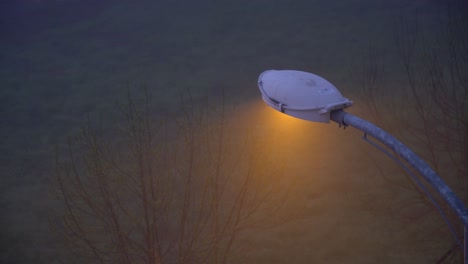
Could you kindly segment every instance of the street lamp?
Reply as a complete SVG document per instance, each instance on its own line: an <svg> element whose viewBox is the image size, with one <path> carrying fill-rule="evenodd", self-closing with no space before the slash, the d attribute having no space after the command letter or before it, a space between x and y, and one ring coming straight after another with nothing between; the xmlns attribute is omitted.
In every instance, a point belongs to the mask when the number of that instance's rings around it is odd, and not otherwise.
<svg viewBox="0 0 468 264"><path fill-rule="evenodd" d="M373 137L385 145L396 153L421 174L424 178L442 197L454 211L463 223L465 231L464 256L465 263L468 264L468 245L467 241L468 231L468 211L462 202L429 165L428 165L410 149L388 133L371 123L351 114L345 112L343 109L351 106L353 102L342 96L338 89L329 82L321 77L311 73L293 70L268 70L260 74L258 81L258 85L262 95L262 99L271 107L285 114L302 119L315 122L322 122L327 123L331 120L344 127L351 126L356 128Z"/></svg>

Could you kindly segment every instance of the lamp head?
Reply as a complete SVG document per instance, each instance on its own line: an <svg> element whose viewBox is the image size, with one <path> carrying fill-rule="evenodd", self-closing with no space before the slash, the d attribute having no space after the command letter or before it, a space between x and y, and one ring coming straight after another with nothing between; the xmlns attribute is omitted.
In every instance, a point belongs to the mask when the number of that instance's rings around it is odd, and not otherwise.
<svg viewBox="0 0 468 264"><path fill-rule="evenodd" d="M291 70L268 70L260 74L258 81L258 85L262 95L262 99L271 107L288 115L309 121L329 123L330 119L330 112L333 110L342 109L351 106L353 102L343 97L336 87L326 80L319 76L314 74L301 71Z"/></svg>

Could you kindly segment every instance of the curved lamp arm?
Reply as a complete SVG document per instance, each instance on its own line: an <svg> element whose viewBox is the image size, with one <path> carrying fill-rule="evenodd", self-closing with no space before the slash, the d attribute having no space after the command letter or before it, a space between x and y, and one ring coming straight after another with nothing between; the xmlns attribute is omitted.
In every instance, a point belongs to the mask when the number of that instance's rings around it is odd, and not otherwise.
<svg viewBox="0 0 468 264"><path fill-rule="evenodd" d="M406 161L422 175L425 179L443 198L455 212L462 221L465 227L465 231L468 227L468 212L461 200L456 195L437 174L434 170L405 145L385 131L369 122L339 109L331 112L330 119L335 122L341 125L354 127L370 135L394 151Z"/></svg>

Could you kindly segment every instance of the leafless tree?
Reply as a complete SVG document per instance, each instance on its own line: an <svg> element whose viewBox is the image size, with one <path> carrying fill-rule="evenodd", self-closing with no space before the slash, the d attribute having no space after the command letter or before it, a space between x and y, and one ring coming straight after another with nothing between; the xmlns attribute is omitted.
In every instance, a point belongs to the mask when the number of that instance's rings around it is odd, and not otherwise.
<svg viewBox="0 0 468 264"><path fill-rule="evenodd" d="M178 116L161 115L154 119L151 96L147 93L139 103L129 95L127 102L120 107L125 120L120 126L120 133L112 132L110 139L103 121L94 126L90 120L78 138L68 140L68 155L57 155L57 197L64 204L61 218L54 224L67 241L68 249L74 253L76 262L97 263L228 263L232 252L241 255L246 249L236 242L245 230L274 226L287 220L275 217L275 213L287 202L288 183L282 180L282 165L277 152L270 151L274 144L268 144L235 118L233 107L228 107L223 98L220 105L195 104L188 90Z"/></svg>
<svg viewBox="0 0 468 264"><path fill-rule="evenodd" d="M377 47L373 46L363 61L360 74L362 82L361 86L368 110L379 125L396 135L409 145L431 165L454 190L466 204L468 199L468 55L468 6L467 1L444 1L444 6L440 8L446 13L443 19L444 27L435 41L427 36L414 17L401 16L394 22L394 37L397 55L402 67L402 72L407 84L401 87L392 87L393 96L387 96L381 88L385 74L383 54L379 52ZM382 173L392 185L415 193L413 200L405 203L427 208L410 220L416 223L422 219L438 213L425 194L415 185L413 180L405 181L395 180L395 176L389 176ZM462 225L441 200L437 200L442 206L444 211L455 224L458 233L461 233ZM439 259L439 263L446 260L445 256ZM446 244L453 243L453 239Z"/></svg>

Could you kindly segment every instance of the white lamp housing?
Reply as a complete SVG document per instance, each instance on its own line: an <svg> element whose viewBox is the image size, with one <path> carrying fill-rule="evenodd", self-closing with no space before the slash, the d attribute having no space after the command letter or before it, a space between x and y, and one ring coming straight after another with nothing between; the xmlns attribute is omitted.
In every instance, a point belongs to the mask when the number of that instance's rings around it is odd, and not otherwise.
<svg viewBox="0 0 468 264"><path fill-rule="evenodd" d="M329 123L330 119L330 111L345 108L351 106L353 102L343 97L336 87L326 80L319 76L311 73L293 70L268 70L260 74L258 81L258 85L261 92L263 100L270 106L279 111L291 116L310 121Z"/></svg>

